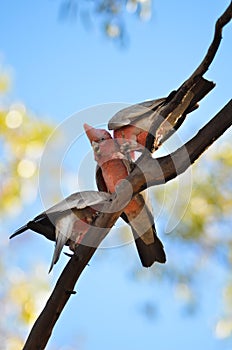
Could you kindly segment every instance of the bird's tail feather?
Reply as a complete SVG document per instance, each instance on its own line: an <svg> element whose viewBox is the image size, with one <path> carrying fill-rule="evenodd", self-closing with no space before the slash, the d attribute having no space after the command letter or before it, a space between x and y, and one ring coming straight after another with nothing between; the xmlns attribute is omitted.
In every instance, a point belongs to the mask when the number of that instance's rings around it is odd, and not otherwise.
<svg viewBox="0 0 232 350"><path fill-rule="evenodd" d="M55 264L56 264L59 259L61 252L67 240L67 237L65 235L61 234L59 234L56 241L54 253L52 259L51 266L50 264L49 273L50 273L54 265Z"/></svg>
<svg viewBox="0 0 232 350"><path fill-rule="evenodd" d="M163 245L159 238L157 237L154 225L153 225L151 229L153 230L154 239L154 243L146 244L142 238L142 237L143 236L139 237L137 232L132 228L132 230L134 237L139 256L143 266L146 267L150 267L154 262L165 263L166 261L166 256L164 250Z"/></svg>

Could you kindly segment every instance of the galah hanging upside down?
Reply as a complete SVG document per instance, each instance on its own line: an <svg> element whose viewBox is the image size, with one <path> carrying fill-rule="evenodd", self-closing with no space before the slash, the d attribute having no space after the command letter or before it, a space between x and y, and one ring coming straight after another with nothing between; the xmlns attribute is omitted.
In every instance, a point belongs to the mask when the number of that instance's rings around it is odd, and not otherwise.
<svg viewBox="0 0 232 350"><path fill-rule="evenodd" d="M70 249L74 251L77 245L81 244L82 240L99 213L99 211L103 203L109 199L109 194L104 192L90 191L85 191L83 192L78 192L73 194L39 215L17 230L10 238L14 237L29 229L41 234L50 240L55 241L55 248L49 272L52 270L53 266L58 260L62 249L64 245L68 245Z"/></svg>
<svg viewBox="0 0 232 350"><path fill-rule="evenodd" d="M125 208L121 217L131 226L137 248L143 266L148 267L152 265L156 261L165 264L166 258L162 243L157 236L152 213L146 204L142 194L138 194L133 198ZM118 183L129 175L129 169L130 165L123 154L121 153L118 145L108 132L103 129L96 129L84 123L84 128L93 148L95 158L101 170L102 177L97 181L100 190L107 190L113 194Z"/></svg>
<svg viewBox="0 0 232 350"><path fill-rule="evenodd" d="M198 103L215 85L214 83L200 77L197 83L186 93L178 107L169 114L165 120L161 117L163 109L168 102L170 102L175 93L174 91L166 98L162 98L145 102L128 107L117 112L110 120L108 124L109 130L114 130L114 138L117 139L122 153L130 152L134 150L141 151L146 145L148 133L152 125L154 126L155 130L153 147L148 151L154 151L180 127L186 117L187 114L198 108ZM133 151L130 156L133 160Z"/></svg>

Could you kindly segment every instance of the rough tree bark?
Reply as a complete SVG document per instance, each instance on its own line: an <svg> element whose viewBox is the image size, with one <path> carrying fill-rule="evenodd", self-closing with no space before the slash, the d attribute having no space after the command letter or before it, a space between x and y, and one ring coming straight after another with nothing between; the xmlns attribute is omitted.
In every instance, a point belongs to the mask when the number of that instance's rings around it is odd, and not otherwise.
<svg viewBox="0 0 232 350"><path fill-rule="evenodd" d="M44 349L51 335L53 328L70 296L75 293L73 290L79 277L98 247L101 242L108 233L133 195L138 193L145 188L169 181L183 172L200 157L203 152L232 125L232 100L230 100L220 112L206 125L193 138L180 148L171 154L157 159L153 159L149 152L145 152L138 160L135 167L127 179L120 183L115 194L112 195L107 207L107 212L104 212L104 206L102 212L88 232L88 236L91 237L91 246L80 245L76 250L75 254L71 257L58 280L54 289L43 310L34 325L23 348L25 350L40 350ZM215 34L212 42L205 57L199 66L189 78L183 83L163 110L161 115L165 119L174 110L178 107L185 95L208 69L216 54L222 37L222 28L232 19L232 2L218 20L215 27ZM152 126L150 132L154 134L154 127ZM99 236L96 232L96 227L99 228ZM152 141L148 139L148 143Z"/></svg>

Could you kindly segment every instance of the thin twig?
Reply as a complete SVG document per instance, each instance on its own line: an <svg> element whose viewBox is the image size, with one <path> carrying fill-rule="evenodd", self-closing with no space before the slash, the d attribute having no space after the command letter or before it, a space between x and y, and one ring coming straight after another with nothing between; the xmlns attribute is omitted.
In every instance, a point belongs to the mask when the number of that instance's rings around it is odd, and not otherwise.
<svg viewBox="0 0 232 350"><path fill-rule="evenodd" d="M213 40L204 58L200 64L189 78L182 84L177 93L174 97L169 103L167 109L165 109L165 114L163 115L164 119L170 112L176 108L176 107L181 101L191 87L205 74L213 60L218 50L222 37L222 30L224 26L229 23L232 17L232 1L225 11L220 17L217 21L215 27L215 31Z"/></svg>
<svg viewBox="0 0 232 350"><path fill-rule="evenodd" d="M198 83L208 69L214 58L216 54L220 44L222 37L222 30L224 26L229 23L232 17L232 1L225 11L219 18L216 23L215 28L214 37L212 42L204 58L200 64L187 80L183 83L167 104L159 111L159 120L158 124L156 119L154 123L151 127L147 138L146 147L148 149L152 149L155 134L157 129L162 122L167 119L168 116L176 110L181 103L183 99L189 91L193 89L194 85Z"/></svg>

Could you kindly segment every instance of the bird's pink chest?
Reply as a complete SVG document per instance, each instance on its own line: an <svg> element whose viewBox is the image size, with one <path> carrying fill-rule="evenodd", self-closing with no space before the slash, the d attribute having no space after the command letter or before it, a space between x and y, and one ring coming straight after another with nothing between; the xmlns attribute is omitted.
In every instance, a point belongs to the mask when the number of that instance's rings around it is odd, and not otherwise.
<svg viewBox="0 0 232 350"><path fill-rule="evenodd" d="M106 185L108 189L111 193L115 192L115 188L116 186L121 180L126 178L128 174L126 167L120 159L116 159L108 161L101 166L103 178L104 178Z"/></svg>

